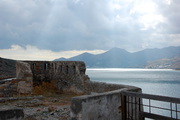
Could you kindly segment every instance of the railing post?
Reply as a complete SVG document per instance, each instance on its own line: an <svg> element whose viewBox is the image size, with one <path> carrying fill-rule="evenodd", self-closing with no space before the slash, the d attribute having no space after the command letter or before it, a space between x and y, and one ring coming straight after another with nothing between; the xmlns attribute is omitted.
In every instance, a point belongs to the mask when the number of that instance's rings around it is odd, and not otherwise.
<svg viewBox="0 0 180 120"><path fill-rule="evenodd" d="M122 93L121 97L121 101L122 111L122 120L127 120L127 116L126 103L126 96Z"/></svg>

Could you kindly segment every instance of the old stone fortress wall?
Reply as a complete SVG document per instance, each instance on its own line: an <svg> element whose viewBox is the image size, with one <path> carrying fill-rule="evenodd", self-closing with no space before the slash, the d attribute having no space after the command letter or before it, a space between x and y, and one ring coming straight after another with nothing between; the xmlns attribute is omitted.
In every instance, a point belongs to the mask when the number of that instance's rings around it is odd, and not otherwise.
<svg viewBox="0 0 180 120"><path fill-rule="evenodd" d="M108 119L115 120L121 118L122 115L121 110L121 91L127 90L137 92L141 92L141 89L133 86L122 85L116 84L110 84L99 82L95 82L91 81L89 77L85 74L86 70L85 63L80 61L18 61L16 67L16 79L9 81L5 83L0 86L0 92L1 90L0 96L11 96L14 94L31 94L33 90L33 86L39 85L43 82L50 82L51 80L55 81L54 84L58 91L65 93L68 92L72 92L82 96L72 98L71 111L71 118L74 120L92 120L90 119L97 120L95 119L102 120L110 120Z"/></svg>

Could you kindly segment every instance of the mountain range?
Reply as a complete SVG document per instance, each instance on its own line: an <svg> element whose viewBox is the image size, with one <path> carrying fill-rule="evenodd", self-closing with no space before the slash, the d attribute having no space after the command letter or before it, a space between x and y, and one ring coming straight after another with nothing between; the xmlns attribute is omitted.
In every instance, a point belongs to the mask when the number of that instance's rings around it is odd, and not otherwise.
<svg viewBox="0 0 180 120"><path fill-rule="evenodd" d="M56 61L83 61L85 62L87 67L90 68L148 68L152 62L157 61L158 61L158 65L156 66L154 62L153 65L157 67L152 67L154 68L159 68L160 64L159 63L160 60L168 59L168 60L176 58L177 62L179 62L180 60L180 46L178 47L169 47L158 49L159 48L151 49L147 49L140 51L132 53L120 48L113 48L108 51L104 53L95 55L93 54L88 53L84 53L74 57L69 58L69 59L64 58L60 58L53 60ZM176 68L179 67L180 69L180 66L176 66ZM171 66L173 65L169 65L169 67ZM149 67L150 68L153 66Z"/></svg>

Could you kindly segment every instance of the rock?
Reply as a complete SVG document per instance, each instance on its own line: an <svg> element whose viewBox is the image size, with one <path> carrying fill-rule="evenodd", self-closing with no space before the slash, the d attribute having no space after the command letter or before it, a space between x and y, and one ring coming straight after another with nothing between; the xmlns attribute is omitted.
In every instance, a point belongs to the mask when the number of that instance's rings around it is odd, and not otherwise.
<svg viewBox="0 0 180 120"><path fill-rule="evenodd" d="M49 112L54 112L58 110L56 109L58 108L52 106L48 107L48 109Z"/></svg>
<svg viewBox="0 0 180 120"><path fill-rule="evenodd" d="M2 89L3 91L5 87L1 85L0 88L0 92Z"/></svg>
<svg viewBox="0 0 180 120"><path fill-rule="evenodd" d="M33 88L32 84L27 84L26 81L20 81L19 83L18 81L18 85L17 89L18 93L25 94L31 93Z"/></svg>
<svg viewBox="0 0 180 120"><path fill-rule="evenodd" d="M24 119L25 120L38 120L36 118L32 116L29 116Z"/></svg>
<svg viewBox="0 0 180 120"><path fill-rule="evenodd" d="M28 101L24 104L27 104L25 105L29 107L38 106L42 105L42 102L40 100L36 99L33 100L29 101Z"/></svg>
<svg viewBox="0 0 180 120"><path fill-rule="evenodd" d="M8 109L6 110L0 110L0 120L22 120L24 118L24 114L23 109Z"/></svg>
<svg viewBox="0 0 180 120"><path fill-rule="evenodd" d="M0 92L0 97L4 97L4 94Z"/></svg>

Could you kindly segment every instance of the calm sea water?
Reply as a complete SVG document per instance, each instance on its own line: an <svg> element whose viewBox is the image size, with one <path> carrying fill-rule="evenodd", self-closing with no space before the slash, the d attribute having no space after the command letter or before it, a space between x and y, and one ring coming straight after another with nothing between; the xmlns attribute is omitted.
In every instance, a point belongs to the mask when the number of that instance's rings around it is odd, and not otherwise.
<svg viewBox="0 0 180 120"><path fill-rule="evenodd" d="M139 87L142 89L143 93L153 94L167 96L176 97L180 98L180 70L162 69L126 69L110 68L106 68L108 69L102 68L104 69L87 69L86 74L89 75L90 79L93 81L105 82L109 83L120 84L130 85Z"/></svg>

